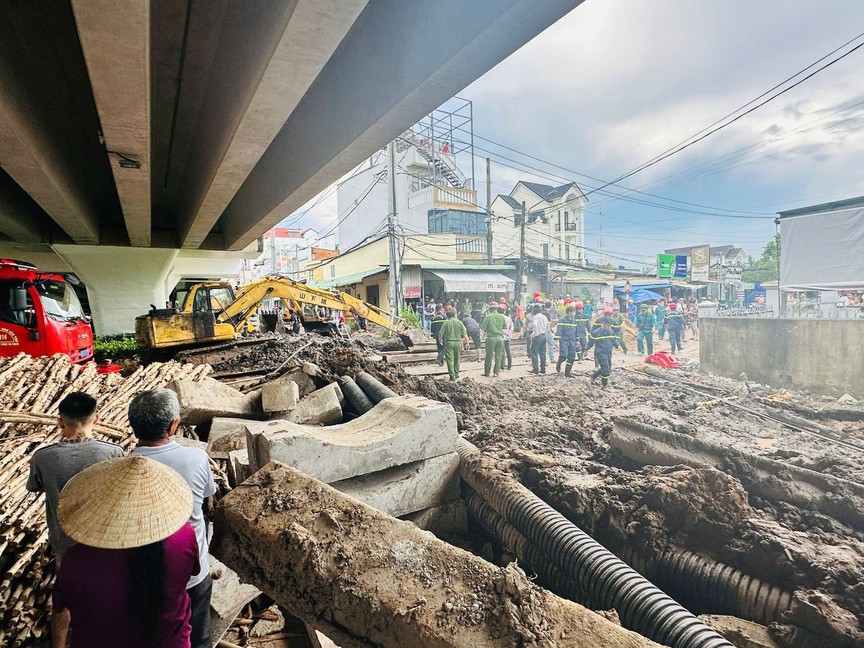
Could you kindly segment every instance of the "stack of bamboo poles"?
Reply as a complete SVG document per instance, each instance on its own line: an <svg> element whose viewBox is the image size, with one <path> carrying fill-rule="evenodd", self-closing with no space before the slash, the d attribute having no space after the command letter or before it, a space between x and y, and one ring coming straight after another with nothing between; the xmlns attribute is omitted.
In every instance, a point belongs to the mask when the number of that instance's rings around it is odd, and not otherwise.
<svg viewBox="0 0 864 648"><path fill-rule="evenodd" d="M127 450L133 442L127 419L128 403L137 392L162 386L175 379L201 379L210 372L209 365L193 366L176 363L152 364L123 379L117 374L98 374L92 362L82 368L71 364L66 356L36 358L20 355L12 358L0 358L0 576L0 646L15 648L35 644L46 634L48 623L48 604L54 576L53 559L48 545L43 496L26 492L30 456L35 450L58 441L59 434L55 426L59 403L69 392L82 391L97 397L99 421L94 431L98 438L118 443Z"/></svg>

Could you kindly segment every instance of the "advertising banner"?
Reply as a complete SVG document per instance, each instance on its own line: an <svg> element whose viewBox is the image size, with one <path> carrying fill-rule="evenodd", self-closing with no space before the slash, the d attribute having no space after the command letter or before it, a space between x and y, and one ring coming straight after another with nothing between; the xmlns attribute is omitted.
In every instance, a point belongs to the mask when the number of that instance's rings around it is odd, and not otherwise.
<svg viewBox="0 0 864 648"><path fill-rule="evenodd" d="M688 257L683 255L676 255L672 275L675 278L687 278L688 274Z"/></svg>
<svg viewBox="0 0 864 648"><path fill-rule="evenodd" d="M676 255L661 254L657 254L657 278L672 278L675 264Z"/></svg>
<svg viewBox="0 0 864 648"><path fill-rule="evenodd" d="M706 245L691 248L691 281L709 281L710 257L710 247Z"/></svg>

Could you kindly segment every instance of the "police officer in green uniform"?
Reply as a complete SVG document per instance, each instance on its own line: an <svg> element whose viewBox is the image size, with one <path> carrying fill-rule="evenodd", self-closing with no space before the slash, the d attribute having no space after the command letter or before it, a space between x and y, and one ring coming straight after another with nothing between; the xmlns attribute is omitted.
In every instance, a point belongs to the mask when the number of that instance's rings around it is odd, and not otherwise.
<svg viewBox="0 0 864 648"><path fill-rule="evenodd" d="M450 378L452 381L458 380L460 360L463 344L467 345L469 341L467 331L462 322L457 319L455 310L449 310L446 315L447 319L441 326L439 333L439 340L444 344L444 352Z"/></svg>
<svg viewBox="0 0 864 648"><path fill-rule="evenodd" d="M494 374L497 378L500 372L503 360L504 348L503 330L506 326L506 319L498 310L499 306L497 302L491 302L487 313L483 319L480 328L486 334L484 376L489 376L490 372L493 368L493 358L494 360Z"/></svg>

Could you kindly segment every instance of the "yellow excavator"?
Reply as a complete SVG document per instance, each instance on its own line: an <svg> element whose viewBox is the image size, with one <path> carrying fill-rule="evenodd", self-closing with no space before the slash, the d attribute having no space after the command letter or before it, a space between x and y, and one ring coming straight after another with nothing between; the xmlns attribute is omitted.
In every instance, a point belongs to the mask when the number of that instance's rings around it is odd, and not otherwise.
<svg viewBox="0 0 864 648"><path fill-rule="evenodd" d="M148 313L136 318L136 339L141 350L151 351L207 345L236 340L247 330L250 321L266 299L279 299L285 308L300 315L308 325L327 321L326 313L332 310L344 311L347 317L359 317L397 333L407 347L413 346L413 341L403 332L408 328L404 321L385 311L353 297L347 293L316 288L276 275L262 278L240 287L236 293L229 283L221 282L195 283L188 291L180 309L158 309L154 305Z"/></svg>

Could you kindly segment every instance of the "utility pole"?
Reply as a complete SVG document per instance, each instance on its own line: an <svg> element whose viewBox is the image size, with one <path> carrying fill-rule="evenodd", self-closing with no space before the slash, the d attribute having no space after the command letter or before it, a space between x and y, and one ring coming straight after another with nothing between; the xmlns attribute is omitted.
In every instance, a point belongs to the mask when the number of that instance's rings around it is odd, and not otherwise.
<svg viewBox="0 0 864 648"><path fill-rule="evenodd" d="M526 212L526 204L524 200L522 204L520 228L520 251L517 275L515 286L515 292L514 299L521 301L522 285L522 278L524 273L525 257L525 240L527 213Z"/></svg>
<svg viewBox="0 0 864 648"><path fill-rule="evenodd" d="M490 158L486 157L486 223L487 227L486 240L486 250L487 264L491 265L493 262L493 245L492 222L491 193L491 165Z"/></svg>
<svg viewBox="0 0 864 648"><path fill-rule="evenodd" d="M275 240L276 232L275 226L270 232L271 274L276 274L276 244Z"/></svg>
<svg viewBox="0 0 864 648"><path fill-rule="evenodd" d="M395 146L392 140L388 146L388 179L389 183L388 200L389 204L388 225L389 265L390 313L395 316L401 316L401 264L398 256L396 198L395 167Z"/></svg>

